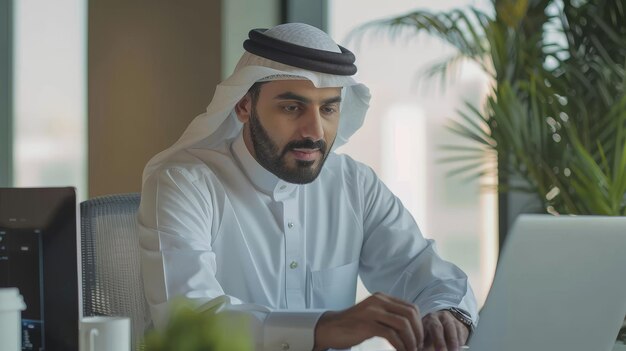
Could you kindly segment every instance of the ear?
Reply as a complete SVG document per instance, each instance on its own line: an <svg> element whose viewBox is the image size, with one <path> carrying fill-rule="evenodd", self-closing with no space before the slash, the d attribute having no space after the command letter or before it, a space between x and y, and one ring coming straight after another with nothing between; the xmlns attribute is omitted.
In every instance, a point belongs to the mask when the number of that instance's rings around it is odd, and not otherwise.
<svg viewBox="0 0 626 351"><path fill-rule="evenodd" d="M249 93L245 95L239 100L235 106L235 111L238 117L239 121L243 123L247 123L250 117L252 109L252 104L251 97Z"/></svg>

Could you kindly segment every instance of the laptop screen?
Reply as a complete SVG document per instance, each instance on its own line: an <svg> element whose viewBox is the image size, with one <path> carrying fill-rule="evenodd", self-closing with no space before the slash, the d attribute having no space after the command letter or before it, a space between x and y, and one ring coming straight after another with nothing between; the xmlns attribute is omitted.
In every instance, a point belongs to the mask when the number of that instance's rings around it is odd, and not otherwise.
<svg viewBox="0 0 626 351"><path fill-rule="evenodd" d="M78 322L80 310L78 276L77 227L77 212L75 192L73 188L0 188L0 287L17 287L23 297L27 307L22 313L22 350L77 350L78 334Z"/></svg>
<svg viewBox="0 0 626 351"><path fill-rule="evenodd" d="M623 277L626 264L626 217L524 215L519 217L512 228L499 261L494 280L485 304L481 311L478 326L470 341L470 349L480 351L504 350L509 351L546 350L557 351L600 351L617 350L616 339L626 313L626 281Z"/></svg>

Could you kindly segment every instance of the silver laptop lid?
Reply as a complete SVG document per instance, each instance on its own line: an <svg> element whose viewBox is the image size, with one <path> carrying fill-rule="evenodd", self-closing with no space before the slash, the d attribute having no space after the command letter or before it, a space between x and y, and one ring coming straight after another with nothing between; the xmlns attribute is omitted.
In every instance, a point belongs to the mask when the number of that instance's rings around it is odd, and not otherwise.
<svg viewBox="0 0 626 351"><path fill-rule="evenodd" d="M573 351L608 351L612 349L626 312L626 217L570 216L522 215L515 223L508 238L476 331L469 343L471 351L526 351L530 350Z"/></svg>

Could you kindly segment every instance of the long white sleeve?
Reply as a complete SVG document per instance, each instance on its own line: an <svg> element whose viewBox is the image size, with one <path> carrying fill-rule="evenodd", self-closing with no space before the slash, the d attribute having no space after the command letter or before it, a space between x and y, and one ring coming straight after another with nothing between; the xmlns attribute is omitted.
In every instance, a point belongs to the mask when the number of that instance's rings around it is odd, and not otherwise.
<svg viewBox="0 0 626 351"><path fill-rule="evenodd" d="M397 197L379 180L369 168L363 166L362 171L363 184L365 188L363 200L364 214L364 242L361 256L359 273L368 291L381 291L414 303L418 306L422 315L435 311L453 307L463 310L476 322L478 318L476 302L466 274L453 264L444 260L436 253L433 240L428 240L423 237L416 223Z"/></svg>

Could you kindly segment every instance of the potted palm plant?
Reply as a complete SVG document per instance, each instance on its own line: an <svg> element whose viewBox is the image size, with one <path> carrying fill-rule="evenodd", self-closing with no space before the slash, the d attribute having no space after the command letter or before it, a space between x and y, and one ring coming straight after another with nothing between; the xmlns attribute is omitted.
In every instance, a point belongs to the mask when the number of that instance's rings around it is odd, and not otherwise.
<svg viewBox="0 0 626 351"><path fill-rule="evenodd" d="M363 33L373 28L390 30L391 35L409 35L420 32L429 32L457 47L459 55L436 67L443 74L461 58L476 61L493 79L494 85L483 107L467 104L465 110L459 111L463 122L451 122L450 130L475 142L473 146L454 149L458 173L481 176L485 159L495 154L498 161L498 190L503 191L519 191L534 194L544 212L556 214L626 215L626 95L624 90L626 79L626 9L623 0L566 1L546 0L493 0L493 14L471 8L439 13L419 10L396 17L368 23L357 32Z"/></svg>

